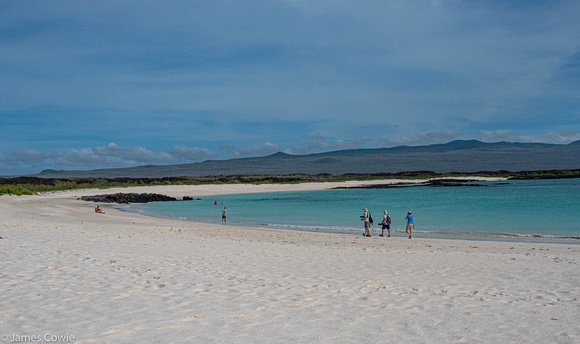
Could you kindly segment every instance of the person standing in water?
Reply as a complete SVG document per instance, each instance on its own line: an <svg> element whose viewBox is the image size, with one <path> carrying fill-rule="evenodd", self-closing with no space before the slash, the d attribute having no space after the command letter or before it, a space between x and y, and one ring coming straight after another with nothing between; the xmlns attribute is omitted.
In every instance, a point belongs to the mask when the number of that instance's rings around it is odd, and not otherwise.
<svg viewBox="0 0 580 344"><path fill-rule="evenodd" d="M380 235L382 238L384 235L384 231L386 228L388 232L388 236L386 237L390 237L391 235L390 227L391 221L391 219L389 215L387 210L384 210L383 220L380 224L382 225L382 231Z"/></svg>
<svg viewBox="0 0 580 344"><path fill-rule="evenodd" d="M225 206L224 209L222 211L222 223L226 223L226 213L227 211Z"/></svg>
<svg viewBox="0 0 580 344"><path fill-rule="evenodd" d="M407 238L411 239L412 237L412 231L413 233L415 223L414 218L411 211L409 211L405 219L407 221L406 230L406 231L409 235L409 237Z"/></svg>

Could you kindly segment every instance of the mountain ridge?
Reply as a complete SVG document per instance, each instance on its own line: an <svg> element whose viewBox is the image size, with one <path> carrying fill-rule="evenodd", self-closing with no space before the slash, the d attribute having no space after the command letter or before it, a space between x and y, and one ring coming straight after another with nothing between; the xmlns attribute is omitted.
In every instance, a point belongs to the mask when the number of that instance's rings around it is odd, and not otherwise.
<svg viewBox="0 0 580 344"><path fill-rule="evenodd" d="M248 157L225 160L209 160L201 162L171 165L152 165L123 168L96 169L87 171L45 170L32 176L47 178L80 178L84 177L109 178L123 177L134 178L245 174L255 174L262 173L283 175L296 173L307 174L327 173L337 175L351 173L379 173L383 172L394 173L406 171L461 172L496 171L501 170L516 172L523 171L565 169L580 169L580 140L566 145L537 143L514 143L506 142L486 143L475 140L456 140L447 143L422 146L402 146L387 148L380 148L341 150L303 155L293 155L282 152L260 157Z"/></svg>

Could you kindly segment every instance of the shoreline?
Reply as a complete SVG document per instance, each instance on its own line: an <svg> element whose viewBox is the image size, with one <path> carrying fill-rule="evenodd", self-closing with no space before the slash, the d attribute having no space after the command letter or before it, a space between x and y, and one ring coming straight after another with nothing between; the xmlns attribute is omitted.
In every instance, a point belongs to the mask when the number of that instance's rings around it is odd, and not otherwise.
<svg viewBox="0 0 580 344"><path fill-rule="evenodd" d="M232 186L232 190L225 191L221 187L217 193L204 192L195 196L215 196L248 193L291 191L322 190L327 189L371 187L375 185L396 185L407 184L412 185L439 180L474 181L505 181L507 178L485 177L474 178L470 177L458 177L456 178L438 178L427 180L410 180L402 182L398 179L323 183L285 184L267 184L267 190L254 190L246 189L253 184L239 184L231 185L222 183L223 187ZM415 230L416 238L430 239L515 242L549 243L558 244L571 244L576 245L580 244L580 237L567 235L520 234L505 232L490 233L484 232L459 232L427 231ZM268 224L237 222L230 222L224 226L250 228L264 230L273 230L306 233L313 233L352 236L357 236L363 231L356 228L347 228L337 229L321 227L311 228L295 225ZM159 219L176 220L191 223L221 225L219 220L180 218L131 210L131 206L119 204L110 204L105 207L113 207L126 212ZM400 237L407 237L403 229L392 229L393 233L398 233ZM378 236L379 226L371 227L371 232ZM179 198L178 194L170 191L169 196ZM235 189L236 185L244 185L240 190Z"/></svg>
<svg viewBox="0 0 580 344"><path fill-rule="evenodd" d="M240 224L232 223L223 224L218 221L204 221L200 219L184 219L132 211L123 205L91 202L79 200L82 196L115 193L157 193L173 197L191 196L191 191L195 191L194 197L200 197L239 194L254 193L306 191L331 189L339 187L351 187L392 184L401 184L401 180L395 179L382 180L335 182L288 184L219 184L175 186L152 186L121 188L69 190L26 196L20 196L6 195L0 196L0 201L4 199L12 199L24 202L40 200L57 205L64 206L61 202L65 202L77 211L83 208L93 210L93 205L99 203L104 210L119 212L116 217L130 215L126 220L152 221L156 220L169 222L186 223L194 227L205 226L220 227L241 230L272 231L318 235L344 236L348 238L359 237L359 228L353 229L351 234L329 230L318 230L290 229L283 225L253 224L244 223ZM473 233L466 234L449 232L416 231L417 235L414 239L456 240L482 242L525 243L576 245L580 244L580 238L567 236L548 236L524 235L508 233L484 233L480 235ZM507 178L487 177L457 177L452 180L503 181ZM394 233L400 234L391 238L408 238L403 230L392 229ZM403 183L416 184L418 180L409 180ZM374 233L380 230L378 226L370 229ZM379 238L378 234L372 236ZM441 178L447 180L451 178Z"/></svg>
<svg viewBox="0 0 580 344"><path fill-rule="evenodd" d="M510 233L468 233L440 232L415 230L414 238L444 240L451 240L501 242L520 243L518 242L580 245L580 237L572 236L550 236L534 234L525 235ZM228 227L271 231L294 232L308 234L335 235L343 235L347 237L358 237L363 231L363 229L349 229L348 232L322 228L308 229L299 226L268 224L230 222L223 224L216 220L193 219L179 218L134 211L127 207L117 204L112 204L104 207L116 209L120 211L139 215L156 219L181 221L188 223L201 225L205 224L210 225L218 225ZM407 238L405 231L401 229L391 229L392 237L403 238ZM377 235L381 230L378 224L375 228L371 227L371 236L381 238ZM385 236L383 240L389 240Z"/></svg>
<svg viewBox="0 0 580 344"><path fill-rule="evenodd" d="M305 191L323 190L339 188L356 188L361 186L413 184L437 180L504 181L508 178L492 177L458 177L450 178L446 177L423 180L406 180L392 179L361 181L333 182L286 184L216 184L170 186L162 185L121 188L69 190L43 193L39 195L23 196L4 195L0 197L49 197L58 200L72 197L78 201L89 205L98 204L105 209L115 209L126 214L165 221L172 221L185 222L195 226L211 225L250 230L282 231L302 233L306 234L341 235L348 237L359 237L359 228L354 228L348 233L330 230L312 230L286 225L279 225L243 223L235 223L221 224L218 220L214 221L199 219L184 219L138 212L125 207L127 205L80 201L81 196L87 196L118 193L155 193L177 198L185 196L192 196L191 192L195 191L192 197L200 197L254 193ZM414 239L462 240L480 242L536 243L580 245L580 237L570 236L549 236L534 234L524 235L512 233L465 233L422 231L417 230ZM402 230L391 229L393 233L398 233L400 238L406 238L407 234ZM370 229L374 233L379 231L378 226ZM378 234L372 236L379 238Z"/></svg>

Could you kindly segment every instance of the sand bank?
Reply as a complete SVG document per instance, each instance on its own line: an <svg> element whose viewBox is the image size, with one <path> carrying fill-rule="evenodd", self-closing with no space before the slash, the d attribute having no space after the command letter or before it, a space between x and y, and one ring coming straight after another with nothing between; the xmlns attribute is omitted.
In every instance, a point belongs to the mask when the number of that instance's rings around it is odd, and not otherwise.
<svg viewBox="0 0 580 344"><path fill-rule="evenodd" d="M123 189L87 190L29 196L0 196L0 260L0 340L16 342L35 341L39 337L48 342L107 343L194 343L209 342L260 343L264 342L333 343L577 343L580 339L579 314L580 271L578 264L580 246L569 244L486 242L451 240L360 237L271 231L152 218L106 208L106 214L94 214L93 204L76 200L83 195L122 192L155 192L177 197L272 191L309 190L331 187L336 183L319 184L261 185L168 186Z"/></svg>

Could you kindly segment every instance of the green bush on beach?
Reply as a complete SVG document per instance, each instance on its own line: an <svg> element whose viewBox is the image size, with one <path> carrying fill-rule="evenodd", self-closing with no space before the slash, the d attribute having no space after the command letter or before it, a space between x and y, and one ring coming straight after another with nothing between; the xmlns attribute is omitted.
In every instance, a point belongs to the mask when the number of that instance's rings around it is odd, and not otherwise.
<svg viewBox="0 0 580 344"><path fill-rule="evenodd" d="M580 178L580 170L549 170L545 171L525 171L519 172L497 171L488 171L472 173L451 172L447 173L437 173L430 171L408 171L393 173L353 174L333 175L324 173L314 175L300 174L277 175L271 174L225 175L211 175L195 177L134 178L79 178L57 179L30 177L0 178L0 195L6 194L19 195L31 195L36 193L81 189L105 189L117 187L172 185L230 184L288 184L318 182L330 182L361 181L387 179L421 179L467 177L500 177L512 179L542 179L565 178Z"/></svg>
<svg viewBox="0 0 580 344"><path fill-rule="evenodd" d="M34 193L33 192L24 186L20 185L0 185L0 195L8 194L21 196L22 195L31 195Z"/></svg>

